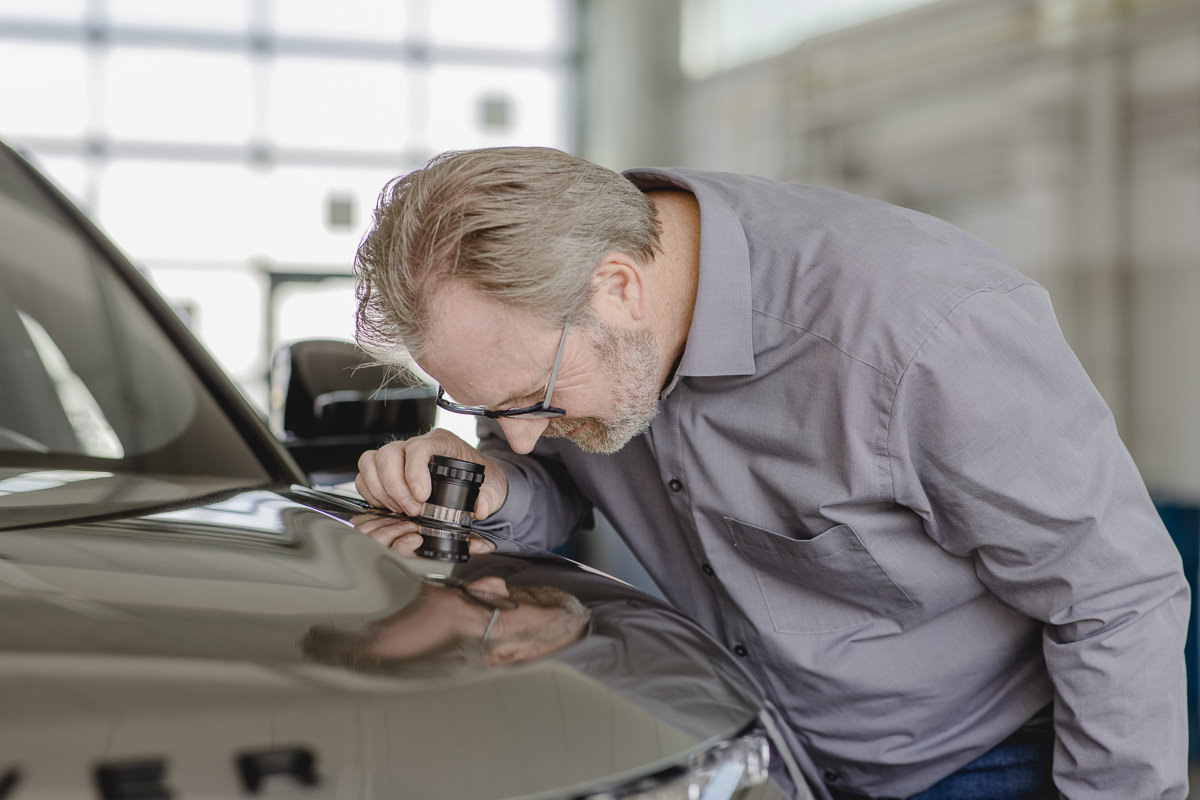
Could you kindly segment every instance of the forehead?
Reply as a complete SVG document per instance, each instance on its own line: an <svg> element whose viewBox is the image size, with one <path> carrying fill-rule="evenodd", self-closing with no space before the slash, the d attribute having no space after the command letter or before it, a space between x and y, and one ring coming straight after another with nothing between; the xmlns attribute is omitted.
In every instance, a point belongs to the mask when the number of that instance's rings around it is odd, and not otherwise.
<svg viewBox="0 0 1200 800"><path fill-rule="evenodd" d="M547 345L545 340L559 335L528 313L508 308L460 282L453 282L438 288L430 303L430 322L423 355L417 360L422 369L440 383L450 395L460 402L488 405L530 389L529 381L545 380L554 356L553 351L547 356L544 351L557 346L557 340Z"/></svg>

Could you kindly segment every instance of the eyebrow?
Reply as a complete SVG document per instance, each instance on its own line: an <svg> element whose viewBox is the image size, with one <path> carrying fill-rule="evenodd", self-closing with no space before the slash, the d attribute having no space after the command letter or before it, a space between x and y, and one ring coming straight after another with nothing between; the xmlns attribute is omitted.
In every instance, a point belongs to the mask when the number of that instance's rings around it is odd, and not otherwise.
<svg viewBox="0 0 1200 800"><path fill-rule="evenodd" d="M555 373L559 365L566 339L567 326L564 325L554 363L545 383L540 384L530 391L514 395L495 405L486 407L495 410L499 410L504 408L516 406L517 401L527 398L533 398L535 403L544 401L549 387L550 375ZM541 393L541 400L536 399Z"/></svg>
<svg viewBox="0 0 1200 800"><path fill-rule="evenodd" d="M544 386L540 389L536 388L529 392L513 395L494 406L487 407L494 410L499 410L510 407L516 406L518 401L529 398L536 398L540 391L544 395ZM536 399L534 402L539 402Z"/></svg>

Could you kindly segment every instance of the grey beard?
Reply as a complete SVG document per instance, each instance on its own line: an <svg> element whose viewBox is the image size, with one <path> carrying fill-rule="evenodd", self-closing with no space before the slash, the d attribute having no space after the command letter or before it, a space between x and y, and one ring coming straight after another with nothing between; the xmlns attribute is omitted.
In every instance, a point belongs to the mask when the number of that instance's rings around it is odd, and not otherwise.
<svg viewBox="0 0 1200 800"><path fill-rule="evenodd" d="M615 411L607 420L596 417L553 420L542 435L550 438L568 438L585 452L597 454L610 454L618 452L630 441L647 430L659 409L658 375L661 352L652 333L618 332L602 324L592 342L610 384ZM582 429L569 437L565 433L581 425Z"/></svg>

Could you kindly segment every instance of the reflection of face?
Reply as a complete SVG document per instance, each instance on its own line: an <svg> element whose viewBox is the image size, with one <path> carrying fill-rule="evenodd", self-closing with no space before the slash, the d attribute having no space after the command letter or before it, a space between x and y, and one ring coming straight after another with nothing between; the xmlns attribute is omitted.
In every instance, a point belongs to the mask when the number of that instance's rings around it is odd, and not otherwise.
<svg viewBox="0 0 1200 800"><path fill-rule="evenodd" d="M468 598L458 589L426 584L417 600L396 614L374 624L367 653L386 659L408 659L417 658L458 646L482 648L484 663L489 666L522 662L546 655L579 640L590 615L578 598L556 587L515 585L510 588L501 578L489 577L467 583L467 587L480 598L495 597L502 608L486 643L481 641L494 614L493 609ZM508 608L504 600L517 604L515 608Z"/></svg>

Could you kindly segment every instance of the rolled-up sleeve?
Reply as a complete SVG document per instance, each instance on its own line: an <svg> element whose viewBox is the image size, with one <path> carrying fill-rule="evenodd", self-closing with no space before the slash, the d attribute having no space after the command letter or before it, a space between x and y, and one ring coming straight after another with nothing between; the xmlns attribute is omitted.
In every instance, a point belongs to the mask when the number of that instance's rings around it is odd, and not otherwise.
<svg viewBox="0 0 1200 800"><path fill-rule="evenodd" d="M973 559L979 579L1004 603L1044 623L1044 654L1055 692L1055 781L1066 798L1185 798L1188 731L1184 647L1191 598L1178 553L1161 522L1109 410L1062 336L1043 288L1029 283L1008 291L980 291L966 297L933 328L904 369L890 409L887 438L891 481L897 501L921 514L929 535L946 550Z"/></svg>

